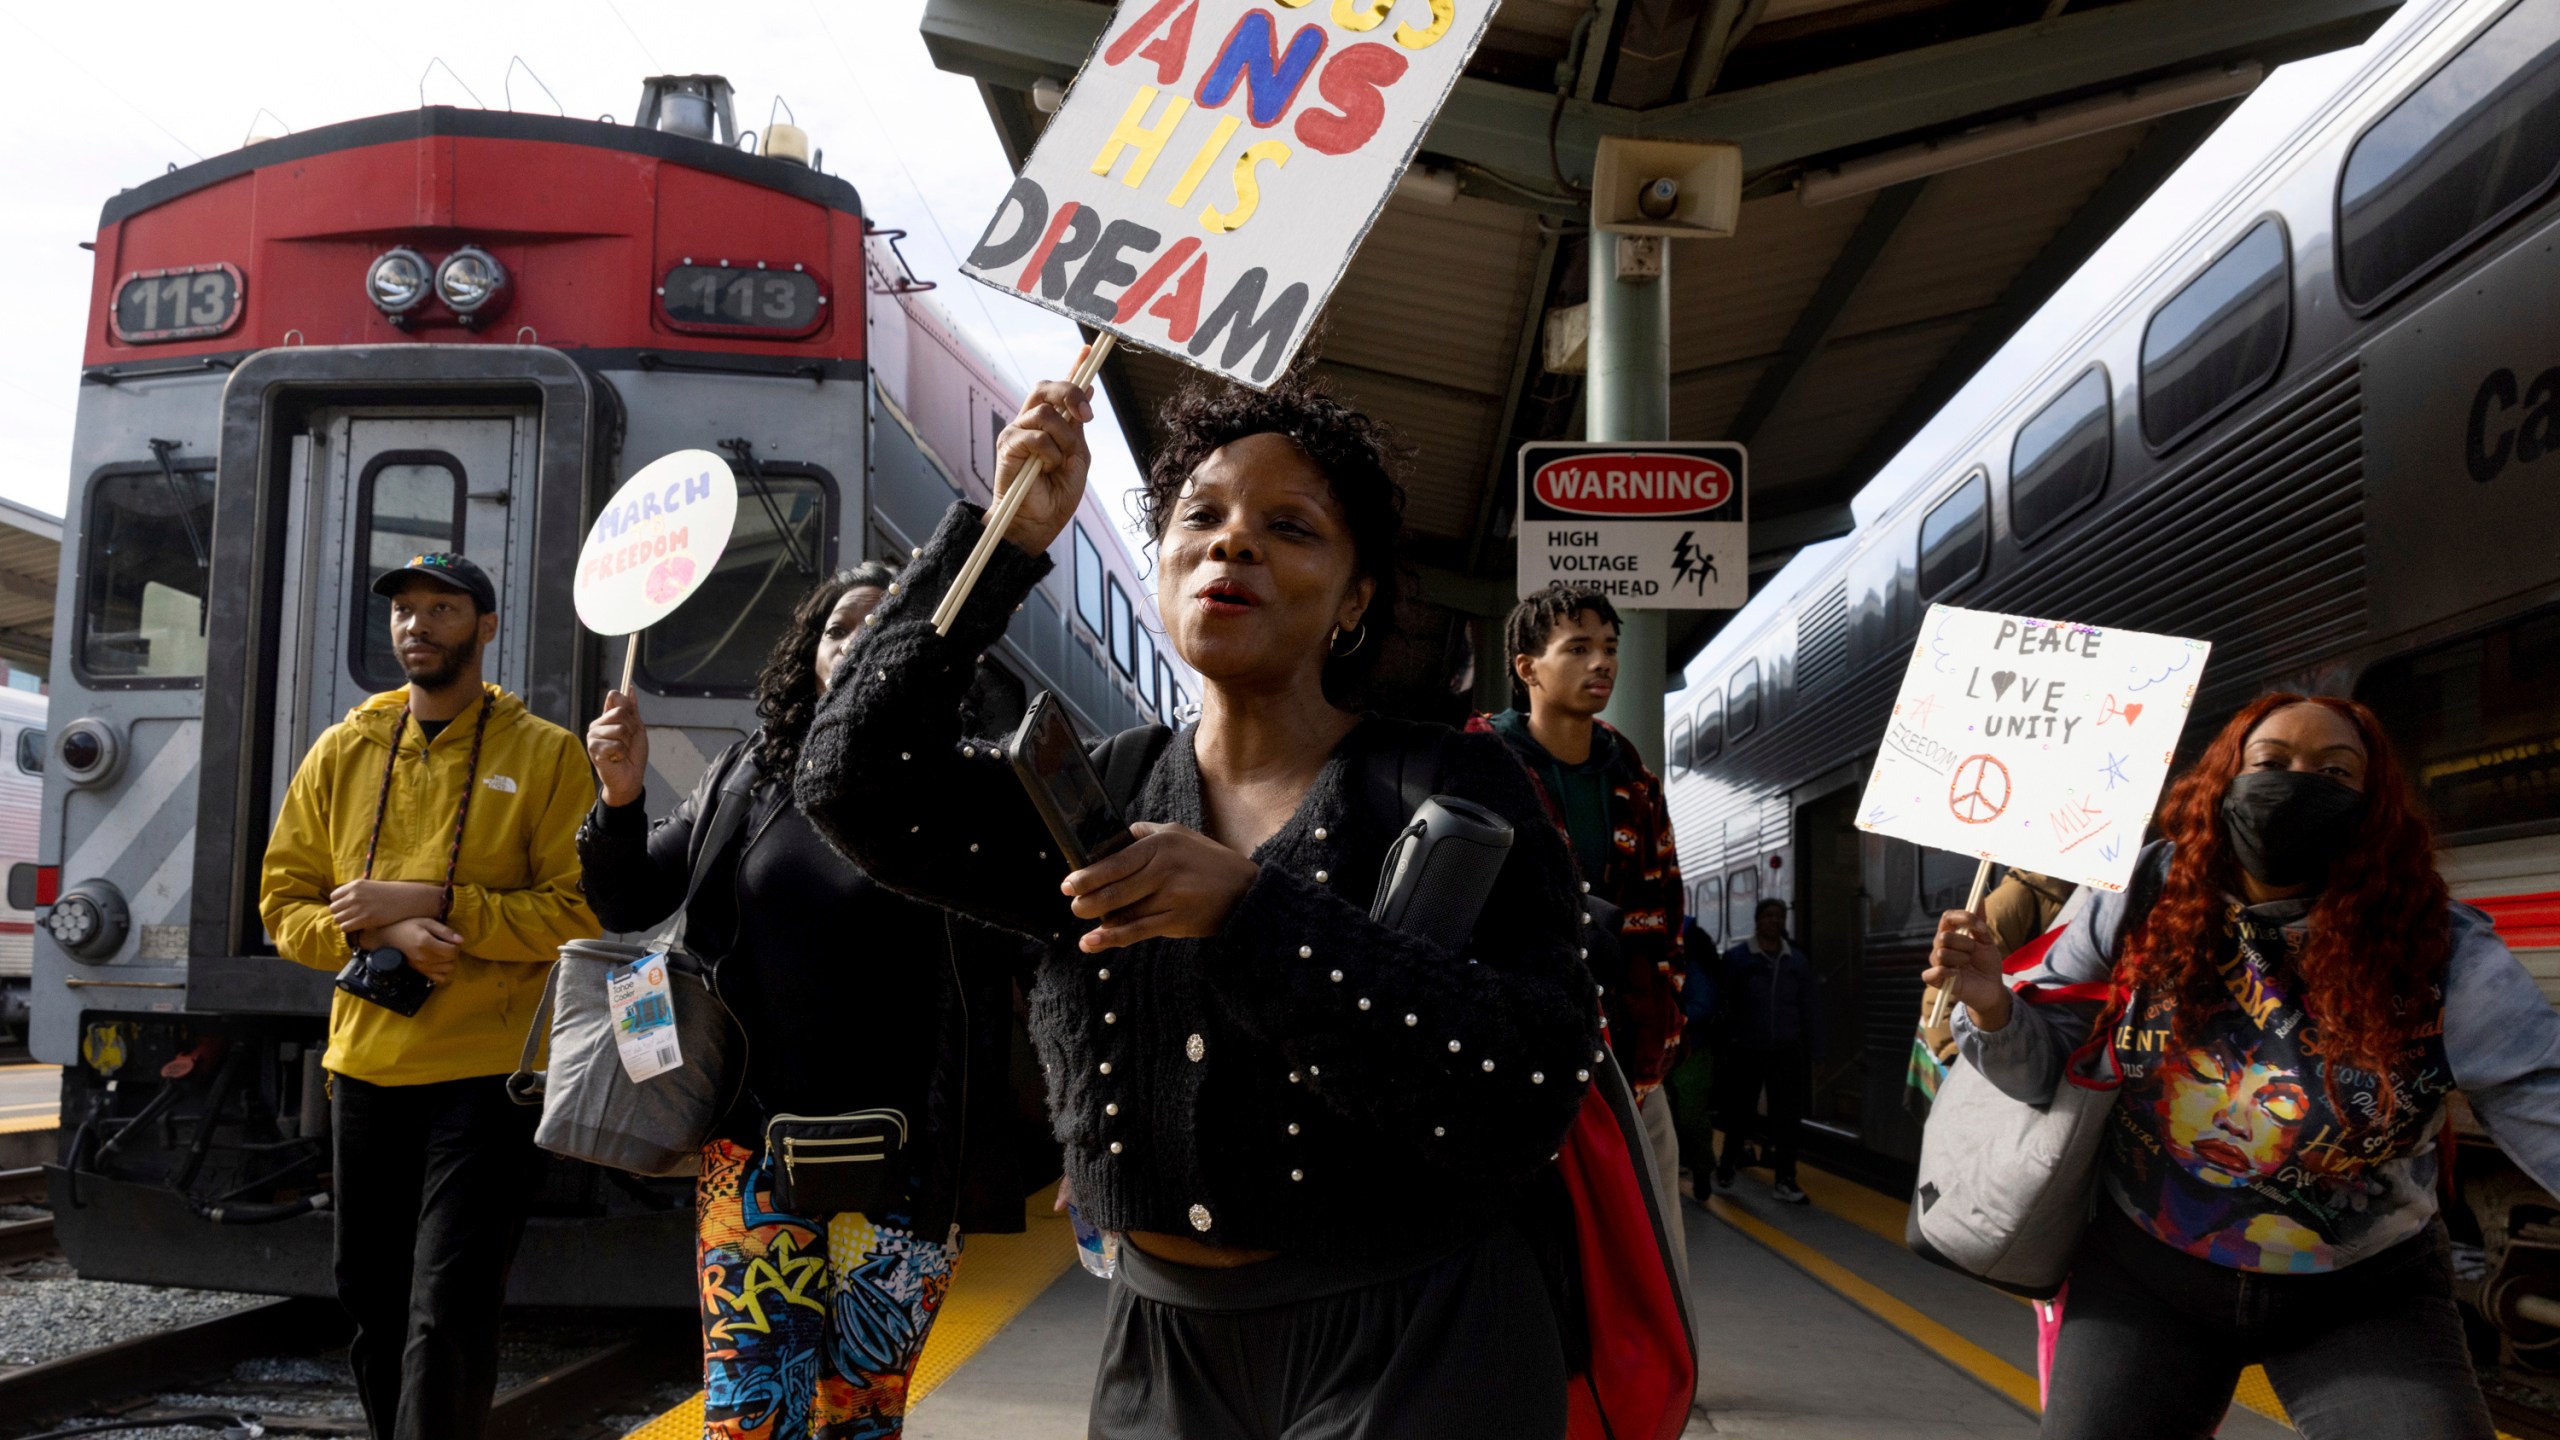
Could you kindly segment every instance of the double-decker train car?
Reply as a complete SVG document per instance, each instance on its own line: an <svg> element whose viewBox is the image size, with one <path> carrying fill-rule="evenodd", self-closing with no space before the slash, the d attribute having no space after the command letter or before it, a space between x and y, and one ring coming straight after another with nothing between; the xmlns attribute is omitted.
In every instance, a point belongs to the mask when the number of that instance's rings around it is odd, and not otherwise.
<svg viewBox="0 0 2560 1440"><path fill-rule="evenodd" d="M633 124L433 107L305 131L169 172L109 200L99 228L68 503L36 882L32 1049L64 1067L55 1233L90 1276L307 1295L329 1293L328 1125L321 1057L331 977L277 959L256 915L260 858L285 786L310 741L368 695L403 684L371 576L421 550L465 551L496 578L502 615L488 673L550 721L581 730L625 657L575 622L571 564L600 501L650 459L693 446L726 454L742 491L732 541L695 599L640 640L636 681L652 732L649 804L661 812L687 793L713 756L751 729L754 678L796 598L828 571L866 556L904 559L956 498L989 499L993 443L1020 397L961 341L844 180L822 173L796 127L738 136L722 78L652 78ZM1168 715L1187 702L1186 678L1145 628L1142 578L1103 500L1092 494L978 689L981 724L1008 726L1034 690L1056 690L1094 732ZM552 1161L510 1294L526 1303L691 1304L689 1189Z"/></svg>
<svg viewBox="0 0 2560 1440"><path fill-rule="evenodd" d="M1695 912L1725 940L1747 933L1756 900L1781 897L1823 978L1829 1053L1818 1069L1808 1142L1883 1176L1916 1158L1920 1129L1902 1101L1925 954L1936 915L1962 905L1976 862L1857 831L1853 814L1926 607L1934 602L2211 639L2214 648L2186 735L2194 748L2251 697L2277 688L2355 696L2381 713L2432 810L2455 895L2485 909L2552 998L2560 1001L2560 326L2560 0L2483 0L2417 16L2293 133L1945 453L1896 462L1905 497L1746 609L1691 666L1666 710L1670 805ZM2470 1288L2519 1355L2560 1355L2560 1333L2493 1301L2517 1285L2560 1286L2553 1246L2514 1232L2560 1208L2482 1143L2461 1148L2463 1193L2489 1255L2489 1279Z"/></svg>

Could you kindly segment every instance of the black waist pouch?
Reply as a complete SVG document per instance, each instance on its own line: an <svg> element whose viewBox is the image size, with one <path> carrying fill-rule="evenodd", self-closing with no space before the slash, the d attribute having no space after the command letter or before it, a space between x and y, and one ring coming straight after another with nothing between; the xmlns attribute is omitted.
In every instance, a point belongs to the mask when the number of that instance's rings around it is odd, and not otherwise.
<svg viewBox="0 0 2560 1440"><path fill-rule="evenodd" d="M854 1211L875 1218L906 1207L908 1118L897 1109L877 1109L830 1116L775 1115L765 1125L766 1150L773 1160L774 1203L784 1213L809 1219Z"/></svg>

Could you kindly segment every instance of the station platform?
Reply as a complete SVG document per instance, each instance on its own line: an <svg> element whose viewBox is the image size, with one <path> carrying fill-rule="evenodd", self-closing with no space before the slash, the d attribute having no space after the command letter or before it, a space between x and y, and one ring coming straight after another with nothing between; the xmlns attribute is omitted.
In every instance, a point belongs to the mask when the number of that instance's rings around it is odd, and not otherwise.
<svg viewBox="0 0 2560 1440"><path fill-rule="evenodd" d="M1701 1361L1696 1406L1687 1434L1757 1436L1772 1440L1972 1440L2032 1436L2037 1429L2036 1333L2029 1305L1918 1260L1902 1246L1903 1203L1810 1168L1802 1178L1815 1203L1789 1207L1771 1199L1767 1171L1747 1172L1735 1191L1682 1204ZM972 1237L913 1382L908 1440L1081 1440L1110 1287L1075 1264L1070 1230L1044 1195L1032 1201L1026 1235ZM2292 1434L2262 1374L2249 1373L2219 1434L2239 1440L2263 1440ZM626 1440L693 1440L702 1433L699 1395L630 1433Z"/></svg>
<svg viewBox="0 0 2560 1440"><path fill-rule="evenodd" d="M32 1063L0 1064L0 1170L48 1162L55 1157L59 1104L60 1066Z"/></svg>

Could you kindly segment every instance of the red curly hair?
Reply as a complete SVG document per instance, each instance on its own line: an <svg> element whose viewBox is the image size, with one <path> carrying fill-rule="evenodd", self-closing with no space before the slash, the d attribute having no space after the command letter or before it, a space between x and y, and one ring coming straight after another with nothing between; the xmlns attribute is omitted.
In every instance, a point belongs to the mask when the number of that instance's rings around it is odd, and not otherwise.
<svg viewBox="0 0 2560 1440"><path fill-rule="evenodd" d="M2263 696L2241 709L2170 789L2159 815L2160 833L2176 847L2164 888L2144 919L2126 935L2114 973L2120 987L2138 985L2210 1008L2226 995L2215 966L2228 895L2244 894L2239 870L2223 835L2218 808L2228 786L2243 770L2247 740L2270 715L2294 705L2314 705L2347 719L2366 749L2365 804L2352 845L2334 863L2308 917L2308 936L2297 961L2307 1011L2331 1060L2382 1076L2386 1113L2393 1097L2390 1073L2409 1045L2438 1021L2436 994L2450 949L2447 887L2433 866L2433 832L2375 714L2362 704L2340 698L2281 693ZM2182 1003L2172 1015L2173 1032L2192 1010Z"/></svg>

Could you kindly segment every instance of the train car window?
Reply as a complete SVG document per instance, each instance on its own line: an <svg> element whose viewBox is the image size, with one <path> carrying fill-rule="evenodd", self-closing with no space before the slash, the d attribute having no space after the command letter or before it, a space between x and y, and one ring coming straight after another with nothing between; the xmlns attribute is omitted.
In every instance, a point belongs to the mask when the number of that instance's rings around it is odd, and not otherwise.
<svg viewBox="0 0 2560 1440"><path fill-rule="evenodd" d="M2477 835L2526 827L2538 832L2560 828L2560 610L2544 610L2489 632L2377 664L2366 671L2355 694L2376 711L2416 783L2440 836Z"/></svg>
<svg viewBox="0 0 2560 1440"><path fill-rule="evenodd" d="M1981 574L1988 555L1987 476L1977 469L1925 514L1919 532L1918 577L1920 598L1924 603L1942 597Z"/></svg>
<svg viewBox="0 0 2560 1440"><path fill-rule="evenodd" d="M2012 531L2021 542L2030 541L2096 498L2103 490L2110 470L2112 430L2109 388L2103 367L2093 366L2020 427L2013 441L2010 468L2009 505Z"/></svg>
<svg viewBox="0 0 2560 1440"><path fill-rule="evenodd" d="M1721 690L1709 690L1695 712L1691 746L1692 766L1701 770L1721 753L1723 740L1724 718L1723 696Z"/></svg>
<svg viewBox="0 0 2560 1440"><path fill-rule="evenodd" d="M1962 909L1980 863L1977 858L1922 846L1919 850L1918 874L1922 915L1933 918L1947 911Z"/></svg>
<svg viewBox="0 0 2560 1440"><path fill-rule="evenodd" d="M1715 939L1715 933L1724 923L1722 882L1720 878L1710 877L1699 883L1693 914L1702 929L1708 932L1711 940ZM1712 963L1713 956L1702 957Z"/></svg>
<svg viewBox="0 0 2560 1440"><path fill-rule="evenodd" d="M1124 674L1132 673L1135 655L1132 608L1126 592L1117 577L1106 577L1109 608L1109 626L1107 642L1114 661Z"/></svg>
<svg viewBox="0 0 2560 1440"><path fill-rule="evenodd" d="M1731 673L1726 688L1727 703L1726 707L1725 738L1735 743L1752 733L1757 724L1760 671L1759 662L1755 659L1744 663Z"/></svg>
<svg viewBox="0 0 2560 1440"><path fill-rule="evenodd" d="M1758 867L1745 864L1730 871L1725 881L1725 932L1729 943L1740 943L1750 938L1754 929L1754 912L1759 901L1760 881Z"/></svg>
<svg viewBox="0 0 2560 1440"><path fill-rule="evenodd" d="M2259 222L2153 314L2144 331L2140 373L2140 414L2145 441L2156 451L2166 451L2271 382L2278 370L2289 333L2291 288L2288 242L2281 222L2271 217Z"/></svg>
<svg viewBox="0 0 2560 1440"><path fill-rule="evenodd" d="M755 475L740 474L738 503L730 541L691 601L642 633L638 670L652 691L667 695L744 697L754 692L758 672L801 597L835 566L835 483L830 475L814 466L759 460Z"/></svg>
<svg viewBox="0 0 2560 1440"><path fill-rule="evenodd" d="M2522 0L2358 137L2342 165L2336 199L2339 285L2350 304L2364 310L2380 305L2547 191L2560 173L2560 0Z"/></svg>
<svg viewBox="0 0 2560 1440"><path fill-rule="evenodd" d="M1669 766L1674 773L1686 773L1692 766L1692 735L1691 722L1685 718L1674 721L1667 746Z"/></svg>
<svg viewBox="0 0 2560 1440"><path fill-rule="evenodd" d="M1176 723L1178 687L1170 661L1160 658L1158 662L1158 715L1162 723L1171 724Z"/></svg>
<svg viewBox="0 0 2560 1440"><path fill-rule="evenodd" d="M371 592L370 578L400 566L419 553L462 550L466 480L460 460L442 451L399 450L377 453L366 464L358 479L358 551L363 563L353 587L357 618L348 639L351 674L375 693L400 687L407 678L392 647L389 631L391 600Z"/></svg>
<svg viewBox="0 0 2560 1440"><path fill-rule="evenodd" d="M1152 715L1156 709L1156 665L1155 648L1151 635L1143 623L1132 625L1137 657L1133 675L1140 694L1140 710L1147 715Z"/></svg>
<svg viewBox="0 0 2560 1440"><path fill-rule="evenodd" d="M102 470L93 483L82 543L77 669L91 686L144 688L183 686L202 676L206 651L205 608L215 484L210 464L164 470L158 464L148 463Z"/></svg>
<svg viewBox="0 0 2560 1440"><path fill-rule="evenodd" d="M1091 632L1098 638L1108 634L1104 604L1104 571L1099 551L1079 521L1074 526L1074 578L1077 612Z"/></svg>
<svg viewBox="0 0 2560 1440"><path fill-rule="evenodd" d="M1194 700L1187 687L1177 686L1175 692L1177 697L1175 710L1177 724L1194 714Z"/></svg>
<svg viewBox="0 0 2560 1440"><path fill-rule="evenodd" d="M1916 869L1918 848L1905 841L1874 833L1860 834L1861 887L1870 900L1869 931L1873 934L1890 934L1921 928L1922 915Z"/></svg>
<svg viewBox="0 0 2560 1440"><path fill-rule="evenodd" d="M22 773L39 774L43 772L47 738L47 731L34 728L22 728L18 733L16 745L16 766Z"/></svg>

